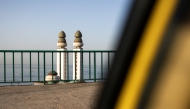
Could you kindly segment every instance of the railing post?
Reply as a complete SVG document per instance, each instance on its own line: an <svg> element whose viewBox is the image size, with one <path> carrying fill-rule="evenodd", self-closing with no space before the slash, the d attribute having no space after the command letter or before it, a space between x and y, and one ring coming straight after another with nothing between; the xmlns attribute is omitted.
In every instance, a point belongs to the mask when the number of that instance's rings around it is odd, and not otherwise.
<svg viewBox="0 0 190 109"><path fill-rule="evenodd" d="M12 52L13 57L12 62L13 60L13 83L15 81L15 77L14 70L14 52Z"/></svg>
<svg viewBox="0 0 190 109"><path fill-rule="evenodd" d="M40 81L40 70L39 63L40 65L39 56L39 51L38 53L38 81Z"/></svg>
<svg viewBox="0 0 190 109"><path fill-rule="evenodd" d="M52 83L53 81L53 51L52 53Z"/></svg>
<svg viewBox="0 0 190 109"><path fill-rule="evenodd" d="M89 79L91 79L91 52L89 52Z"/></svg>
<svg viewBox="0 0 190 109"><path fill-rule="evenodd" d="M21 73L22 83L23 81L23 52L21 52Z"/></svg>
<svg viewBox="0 0 190 109"><path fill-rule="evenodd" d="M69 80L69 52L67 52L67 80Z"/></svg>
<svg viewBox="0 0 190 109"><path fill-rule="evenodd" d="M29 52L30 56L30 83L31 81L31 52Z"/></svg>
<svg viewBox="0 0 190 109"><path fill-rule="evenodd" d="M96 52L94 52L94 82L96 82Z"/></svg>
<svg viewBox="0 0 190 109"><path fill-rule="evenodd" d="M84 65L83 67L83 65L84 61L83 63L83 50L82 53L82 61L81 59L82 63L82 77L81 78L83 82L84 73L83 70Z"/></svg>
<svg viewBox="0 0 190 109"><path fill-rule="evenodd" d="M4 52L4 82L6 82L6 52Z"/></svg>
<svg viewBox="0 0 190 109"><path fill-rule="evenodd" d="M44 64L43 62L44 66L44 86L45 84L45 74L46 70L45 63L45 52L43 52L44 54L43 58L44 56Z"/></svg>

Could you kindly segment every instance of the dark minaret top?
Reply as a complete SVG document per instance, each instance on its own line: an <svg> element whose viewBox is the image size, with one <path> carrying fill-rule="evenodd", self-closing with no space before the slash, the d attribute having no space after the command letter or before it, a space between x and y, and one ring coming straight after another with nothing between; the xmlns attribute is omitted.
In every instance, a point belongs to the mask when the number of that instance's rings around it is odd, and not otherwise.
<svg viewBox="0 0 190 109"><path fill-rule="evenodd" d="M64 31L61 31L58 36L58 43L66 43L66 39L65 41L66 35Z"/></svg>
<svg viewBox="0 0 190 109"><path fill-rule="evenodd" d="M74 43L73 44L74 48L81 48L83 45L82 37L82 33L78 30L78 32L77 30L75 34L74 37L75 35Z"/></svg>
<svg viewBox="0 0 190 109"><path fill-rule="evenodd" d="M66 35L64 31L61 31L58 36L58 43L57 44L58 48L65 48L67 45L65 38L66 38Z"/></svg>
<svg viewBox="0 0 190 109"><path fill-rule="evenodd" d="M82 38L82 33L78 30L75 34L75 38L74 42L78 42L82 43L83 42L81 36Z"/></svg>

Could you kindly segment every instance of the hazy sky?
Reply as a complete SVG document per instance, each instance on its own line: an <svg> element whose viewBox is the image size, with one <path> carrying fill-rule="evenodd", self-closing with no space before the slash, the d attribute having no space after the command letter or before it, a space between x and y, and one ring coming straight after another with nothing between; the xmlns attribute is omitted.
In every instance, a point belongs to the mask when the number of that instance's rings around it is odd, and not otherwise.
<svg viewBox="0 0 190 109"><path fill-rule="evenodd" d="M8 50L56 50L57 46L56 45L58 38L59 32L63 30L66 34L67 48L72 51L73 47L74 35L77 30L80 30L82 33L83 37L82 37L84 45L84 50L109 50L113 49L114 42L118 37L118 30L122 23L122 19L127 12L125 9L129 10L133 0L0 0L0 49L3 50L7 49Z"/></svg>

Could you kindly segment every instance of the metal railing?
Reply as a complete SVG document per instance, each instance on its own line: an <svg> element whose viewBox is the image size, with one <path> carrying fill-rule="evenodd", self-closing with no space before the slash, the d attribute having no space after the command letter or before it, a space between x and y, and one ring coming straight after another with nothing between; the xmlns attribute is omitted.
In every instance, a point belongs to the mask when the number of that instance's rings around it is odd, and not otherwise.
<svg viewBox="0 0 190 109"><path fill-rule="evenodd" d="M76 81L71 78L73 76L72 73L72 59L73 59L71 55L74 53L78 52L82 53L82 70L83 76L82 80L87 81L92 81L96 82L98 80L105 80L106 78L107 72L109 71L111 60L115 57L116 53L116 51L95 50L71 51L73 50L62 51L52 50L0 50L0 83L12 83L37 82L41 82L46 83L45 78L47 74L46 70L48 69L48 70L52 71L57 68L56 67L56 63L57 61L55 53L61 53L63 52L67 54L67 80L61 80L61 74L59 82L60 81L66 82L67 81ZM15 70L18 70L16 71L21 73L16 73ZM28 71L29 69L29 73L28 75ZM52 78L53 80L53 75Z"/></svg>

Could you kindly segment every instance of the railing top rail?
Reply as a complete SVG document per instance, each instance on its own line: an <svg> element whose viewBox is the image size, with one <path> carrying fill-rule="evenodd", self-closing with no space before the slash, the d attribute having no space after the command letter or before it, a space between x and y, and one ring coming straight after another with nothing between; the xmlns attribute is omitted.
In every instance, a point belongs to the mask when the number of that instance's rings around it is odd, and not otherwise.
<svg viewBox="0 0 190 109"><path fill-rule="evenodd" d="M117 52L114 50L83 50L79 51L73 50L66 50L62 51L56 50L0 50L0 52Z"/></svg>

